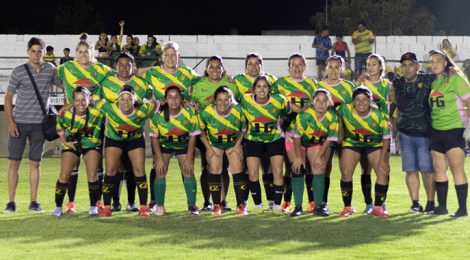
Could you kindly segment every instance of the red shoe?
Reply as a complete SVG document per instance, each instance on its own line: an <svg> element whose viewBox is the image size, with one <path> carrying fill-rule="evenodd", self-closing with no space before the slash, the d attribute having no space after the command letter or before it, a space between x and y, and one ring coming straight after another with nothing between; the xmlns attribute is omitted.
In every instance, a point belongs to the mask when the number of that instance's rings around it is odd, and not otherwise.
<svg viewBox="0 0 470 260"><path fill-rule="evenodd" d="M282 212L289 212L291 209L290 205L290 201L283 201L281 205L281 208Z"/></svg>
<svg viewBox="0 0 470 260"><path fill-rule="evenodd" d="M222 209L220 205L221 204L215 204L214 207L212 215L215 216L220 216L222 213Z"/></svg>
<svg viewBox="0 0 470 260"><path fill-rule="evenodd" d="M373 209L372 215L375 216L383 218L388 218L388 215L384 210L382 206L374 206L374 211Z"/></svg>
<svg viewBox="0 0 470 260"><path fill-rule="evenodd" d="M112 211L111 206L104 206L99 213L100 216L103 217L107 217L112 216Z"/></svg>
<svg viewBox="0 0 470 260"><path fill-rule="evenodd" d="M342 217L347 217L351 216L354 212L351 206L347 206L349 207L344 207L339 216Z"/></svg>
<svg viewBox="0 0 470 260"><path fill-rule="evenodd" d="M66 213L70 214L74 214L76 211L76 207L74 202L68 202L66 206Z"/></svg>
<svg viewBox="0 0 470 260"><path fill-rule="evenodd" d="M312 201L308 203L308 204L307 212L309 213L313 213L314 209L315 209L315 205L314 201Z"/></svg>
<svg viewBox="0 0 470 260"><path fill-rule="evenodd" d="M143 205L141 205L140 208L138 215L142 217L146 217L150 216L149 210L148 210L147 206Z"/></svg>
<svg viewBox="0 0 470 260"><path fill-rule="evenodd" d="M102 201L100 200L99 199L96 203L96 208L97 206L99 210L101 208L102 209L104 205Z"/></svg>
<svg viewBox="0 0 470 260"><path fill-rule="evenodd" d="M250 214L247 211L246 207L244 203L242 203L237 207L236 214L239 215L243 215L241 216L248 215Z"/></svg>

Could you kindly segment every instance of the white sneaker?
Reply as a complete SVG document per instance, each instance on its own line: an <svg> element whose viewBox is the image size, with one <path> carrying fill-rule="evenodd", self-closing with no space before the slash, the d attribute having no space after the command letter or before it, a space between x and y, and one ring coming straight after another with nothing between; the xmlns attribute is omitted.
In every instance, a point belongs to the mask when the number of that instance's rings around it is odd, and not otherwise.
<svg viewBox="0 0 470 260"><path fill-rule="evenodd" d="M156 212L157 208L157 206L155 203L153 206L149 208L149 211L152 212Z"/></svg>
<svg viewBox="0 0 470 260"><path fill-rule="evenodd" d="M165 215L166 211L164 206L163 205L161 206L156 206L155 214L158 216L162 216Z"/></svg>
<svg viewBox="0 0 470 260"><path fill-rule="evenodd" d="M97 216L99 215L98 208L99 207L94 206L90 206L89 210L88 211L89 216Z"/></svg>
<svg viewBox="0 0 470 260"><path fill-rule="evenodd" d="M273 210L276 211L280 211L281 209L281 205L275 204L273 206Z"/></svg>
<svg viewBox="0 0 470 260"><path fill-rule="evenodd" d="M268 200L268 210L271 211L274 209L274 201L272 200Z"/></svg>
<svg viewBox="0 0 470 260"><path fill-rule="evenodd" d="M259 213L258 214L263 212L263 205L261 204L257 204L259 205L255 205L255 213Z"/></svg>
<svg viewBox="0 0 470 260"><path fill-rule="evenodd" d="M53 211L51 215L54 217L60 217L62 214L62 207L55 207L57 208Z"/></svg>
<svg viewBox="0 0 470 260"><path fill-rule="evenodd" d="M126 211L137 212L139 211L139 208L134 204L128 204L126 207Z"/></svg>

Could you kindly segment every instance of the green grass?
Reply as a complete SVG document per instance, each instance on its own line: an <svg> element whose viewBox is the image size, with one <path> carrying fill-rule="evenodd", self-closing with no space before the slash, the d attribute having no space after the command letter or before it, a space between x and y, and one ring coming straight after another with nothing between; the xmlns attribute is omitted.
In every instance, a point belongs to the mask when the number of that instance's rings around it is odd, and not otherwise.
<svg viewBox="0 0 470 260"><path fill-rule="evenodd" d="M286 215L270 213L240 217L227 213L215 218L207 212L196 218L187 215L183 185L174 160L171 165L167 185L166 207L169 214L163 217L140 218L134 213L121 212L105 219L87 217L88 201L85 173L80 175L76 201L78 213L74 215L67 215L57 219L49 216L54 208L54 189L59 170L59 159L47 159L43 160L39 200L47 213L38 215L27 212L29 192L27 160L21 165L17 200L18 212L14 214L0 214L0 259L47 258L51 259L70 258L127 258L135 256L142 258L192 258L196 259L229 258L253 258L260 259L297 258L310 259L317 257L332 259L357 258L418 258L430 259L445 258L462 259L470 257L470 217L452 220L447 216L437 217L408 213L410 202L399 157L391 157L391 182L387 202L390 218L385 220L357 214L347 219L339 219L338 215L342 205L339 189L339 174L336 167L333 172L330 193L330 217L322 218L305 215L294 219ZM353 204L359 212L364 208L359 178L356 172ZM457 202L454 188L450 182L448 201L450 213L456 210ZM0 180L0 202L7 202L6 174ZM6 173L8 161L0 159L0 172ZM228 200L234 207L235 198L231 187ZM127 201L124 188L121 201ZM466 171L470 170L470 164L467 158ZM203 200L199 191L198 202ZM423 189L420 197L425 200ZM250 197L249 204L254 206Z"/></svg>

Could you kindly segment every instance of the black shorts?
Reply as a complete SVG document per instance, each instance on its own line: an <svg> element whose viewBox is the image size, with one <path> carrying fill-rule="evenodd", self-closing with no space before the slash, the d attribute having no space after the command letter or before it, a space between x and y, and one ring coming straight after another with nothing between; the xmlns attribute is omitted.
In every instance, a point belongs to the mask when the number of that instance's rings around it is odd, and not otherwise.
<svg viewBox="0 0 470 260"><path fill-rule="evenodd" d="M326 66L326 59L316 59L316 65L321 65Z"/></svg>
<svg viewBox="0 0 470 260"><path fill-rule="evenodd" d="M77 156L80 157L82 154L83 156L85 155L90 151L96 151L100 153L101 156L102 152L102 146L92 147L94 148L81 149L84 151L81 153L73 149L64 149L60 152L62 153L69 152L73 153Z"/></svg>
<svg viewBox="0 0 470 260"><path fill-rule="evenodd" d="M174 156L178 155L187 154L188 149L187 148L181 149L168 149L160 146L160 149L162 153L176 155Z"/></svg>
<svg viewBox="0 0 470 260"><path fill-rule="evenodd" d="M125 152L129 152L130 151L139 148L144 148L145 150L145 139L142 137L136 140L126 141L118 141L110 139L106 137L105 140L105 148L108 147L117 147L121 149Z"/></svg>
<svg viewBox="0 0 470 260"><path fill-rule="evenodd" d="M271 143L255 142L247 140L245 142L245 153L246 157L255 157L264 158L266 154L270 157L280 155L278 156L282 156L286 153L285 150L285 142L284 138L281 138Z"/></svg>
<svg viewBox="0 0 470 260"><path fill-rule="evenodd" d="M381 147L356 147L346 146L342 148L345 149L349 149L354 151L362 155L366 155L366 156L371 153L377 150L379 150L383 148Z"/></svg>
<svg viewBox="0 0 470 260"><path fill-rule="evenodd" d="M431 129L429 136L429 149L444 154L448 151L453 148L460 148L465 151L465 141L463 137L464 128L455 128L457 129L445 130L441 130Z"/></svg>

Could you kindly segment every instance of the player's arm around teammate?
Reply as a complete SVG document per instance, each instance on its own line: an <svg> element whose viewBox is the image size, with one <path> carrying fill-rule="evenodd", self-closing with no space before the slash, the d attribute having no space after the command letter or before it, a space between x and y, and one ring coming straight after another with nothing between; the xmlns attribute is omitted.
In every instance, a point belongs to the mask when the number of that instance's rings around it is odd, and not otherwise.
<svg viewBox="0 0 470 260"><path fill-rule="evenodd" d="M329 108L332 106L331 96L328 91L324 89L318 89L315 93L311 102L312 107L301 113L297 116L294 138L295 158L292 167L293 177L292 181L295 201L297 206L291 216L298 216L302 214L303 181L305 170L305 160L306 158L313 173L313 189L315 204L313 214L319 216L329 216L328 211L322 206L325 184L325 171L330 151L330 142L338 142L338 119L335 112Z"/></svg>
<svg viewBox="0 0 470 260"><path fill-rule="evenodd" d="M201 140L206 148L206 155L209 167L209 186L214 204L213 216L222 214L221 199L221 195L222 183L221 176L223 169L223 158L225 154L228 158L229 166L234 179L234 188L237 201L237 214L242 215L247 215L246 207L244 202L248 194L247 175L245 174L244 155L242 146L242 142L246 129L246 120L241 107L237 105L231 90L226 86L221 86L214 91L213 100L213 104L209 105L199 113L199 123L202 130L201 135Z"/></svg>
<svg viewBox="0 0 470 260"><path fill-rule="evenodd" d="M101 156L101 141L100 136L103 114L98 110L89 106L90 92L85 87L78 87L74 90L73 101L73 107L66 110L60 114L58 118L57 127L62 145L61 166L60 175L56 184L55 195L56 208L51 215L57 217L62 216L62 206L65 195L73 168L79 163L81 155L83 156L86 166L90 199L90 203L89 216L98 216L98 211L96 204L101 194L100 188L101 186L97 178L97 172Z"/></svg>
<svg viewBox="0 0 470 260"><path fill-rule="evenodd" d="M183 177L183 182L186 194L189 215L199 215L199 210L196 204L196 190L197 192L196 180L194 176L194 153L196 140L196 136L200 134L200 131L196 114L192 109L183 107L182 102L183 98L181 90L178 86L169 86L165 92L165 97L166 105L157 113L155 113L150 122L152 146L155 152L154 158L156 175L155 183L156 211L156 216L163 216L166 212L164 205L166 189L166 177L170 160L173 155L177 158L180 170Z"/></svg>

